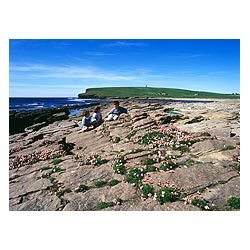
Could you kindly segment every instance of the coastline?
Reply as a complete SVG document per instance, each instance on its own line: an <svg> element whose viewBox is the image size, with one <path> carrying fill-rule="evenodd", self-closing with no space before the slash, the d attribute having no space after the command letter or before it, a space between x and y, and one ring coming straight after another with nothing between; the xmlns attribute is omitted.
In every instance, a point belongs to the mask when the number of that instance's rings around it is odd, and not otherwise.
<svg viewBox="0 0 250 250"><path fill-rule="evenodd" d="M51 108L43 108L32 110L19 110L21 111L11 110L9 112L9 133L12 134L17 133L24 132L27 127L34 125L38 123L42 124L45 126L56 121L65 120L65 119L69 119L70 114L70 110L79 109L79 110L96 106L100 104L95 102L96 103L90 104L65 106L63 106Z"/></svg>
<svg viewBox="0 0 250 250"><path fill-rule="evenodd" d="M98 98L86 99L90 103L84 104L66 105L55 107L44 107L36 109L26 110L9 110L9 122L10 120L9 128L10 134L24 132L25 128L35 124L39 121L45 125L47 125L57 120L67 119L71 116L74 116L82 112L82 110L87 109L87 110L91 107L98 106L102 106L109 105L112 101L129 102L146 102L158 103L158 102L167 104L173 102L182 102L195 103L202 102L206 103L230 100L236 100L234 99L230 99L194 98L132 98L120 98ZM54 115L58 113L62 113L59 115ZM70 113L72 109L72 114ZM18 124L18 127L15 125Z"/></svg>

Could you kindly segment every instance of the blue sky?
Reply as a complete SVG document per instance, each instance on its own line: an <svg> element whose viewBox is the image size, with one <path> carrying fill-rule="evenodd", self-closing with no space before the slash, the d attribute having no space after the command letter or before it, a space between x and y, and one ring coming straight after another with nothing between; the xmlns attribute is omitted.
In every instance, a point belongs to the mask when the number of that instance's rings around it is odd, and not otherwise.
<svg viewBox="0 0 250 250"><path fill-rule="evenodd" d="M225 93L240 92L240 40L234 39L194 39L180 39L176 40L172 39L99 39L77 39L73 40L69 39L34 39L11 39L9 43L9 53L10 79L9 88L11 97L73 97L91 87L141 86L174 88Z"/></svg>

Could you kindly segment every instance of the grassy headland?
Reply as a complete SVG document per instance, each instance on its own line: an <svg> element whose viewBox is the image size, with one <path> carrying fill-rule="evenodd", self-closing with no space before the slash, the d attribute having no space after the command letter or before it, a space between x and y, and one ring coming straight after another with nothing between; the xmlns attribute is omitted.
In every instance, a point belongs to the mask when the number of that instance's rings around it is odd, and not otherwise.
<svg viewBox="0 0 250 250"><path fill-rule="evenodd" d="M240 98L240 94L225 94L209 92L199 91L194 91L181 89L169 88L163 88L141 87L105 87L101 88L88 88L85 93L81 93L77 96L80 98L107 98L105 97L114 98L193 98Z"/></svg>

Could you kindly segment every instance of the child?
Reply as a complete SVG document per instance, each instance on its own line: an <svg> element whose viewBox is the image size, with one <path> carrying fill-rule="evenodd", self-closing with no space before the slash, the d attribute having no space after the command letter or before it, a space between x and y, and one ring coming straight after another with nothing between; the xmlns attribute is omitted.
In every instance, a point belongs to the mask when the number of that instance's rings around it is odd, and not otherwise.
<svg viewBox="0 0 250 250"><path fill-rule="evenodd" d="M94 113L91 118L91 124L95 126L95 127L99 126L102 122L103 121L102 119L102 115L100 111L102 109L98 106L96 107L95 107L93 111L94 111Z"/></svg>
<svg viewBox="0 0 250 250"><path fill-rule="evenodd" d="M117 120L121 114L125 113L126 114L131 115L129 111L127 109L120 106L119 105L119 101L113 101L112 104L113 108L105 117L104 121L108 121Z"/></svg>
<svg viewBox="0 0 250 250"><path fill-rule="evenodd" d="M90 113L89 111L85 111L84 113L83 111L83 116L82 121L81 130L77 132L80 133L93 129L94 127L95 126L91 125L91 120Z"/></svg>

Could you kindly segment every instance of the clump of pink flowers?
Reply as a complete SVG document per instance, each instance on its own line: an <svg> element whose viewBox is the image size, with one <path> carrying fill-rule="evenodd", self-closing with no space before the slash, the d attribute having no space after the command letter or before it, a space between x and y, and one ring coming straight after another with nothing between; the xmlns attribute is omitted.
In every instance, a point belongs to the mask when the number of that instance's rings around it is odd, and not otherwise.
<svg viewBox="0 0 250 250"><path fill-rule="evenodd" d="M154 184L154 180L149 173L146 173L143 180L142 179L142 184L150 184L150 185ZM146 166L143 168L145 169L148 167Z"/></svg>
<svg viewBox="0 0 250 250"><path fill-rule="evenodd" d="M84 163L87 165L100 165L105 163L109 161L106 159L102 159L101 156L97 155L99 154L94 153L86 157L85 158Z"/></svg>
<svg viewBox="0 0 250 250"><path fill-rule="evenodd" d="M22 155L18 155L13 158L11 158L9 164L9 170L21 167L26 165L30 165L40 161L44 161L50 159L56 158L61 156L63 155L63 151L53 149L51 150L47 150L40 152L36 152L29 154Z"/></svg>
<svg viewBox="0 0 250 250"><path fill-rule="evenodd" d="M197 140L192 137L188 131L184 131L180 129L173 125L171 125L166 128L157 129L153 129L148 132L146 132L142 135L134 138L134 142L149 145L150 149L151 148L170 147L174 149L177 149L182 147L183 146L188 147L190 146L197 141Z"/></svg>

